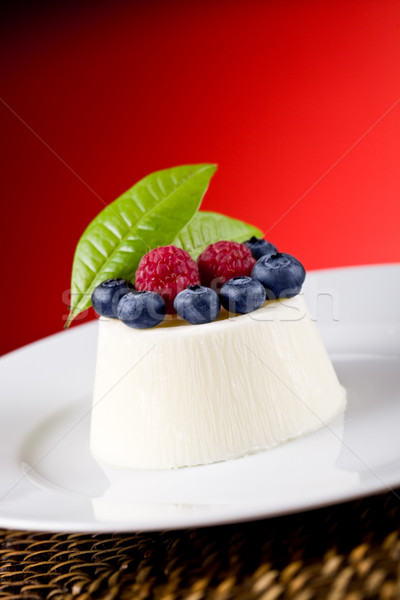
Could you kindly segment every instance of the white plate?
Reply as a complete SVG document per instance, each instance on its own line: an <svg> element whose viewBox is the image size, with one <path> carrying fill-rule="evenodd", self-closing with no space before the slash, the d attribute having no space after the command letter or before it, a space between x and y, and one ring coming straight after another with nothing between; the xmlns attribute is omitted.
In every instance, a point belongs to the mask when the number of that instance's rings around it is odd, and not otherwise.
<svg viewBox="0 0 400 600"><path fill-rule="evenodd" d="M321 506L400 486L400 264L312 272L308 274L305 292L311 313L320 329L341 381L348 391L348 407L344 416L314 434L256 455L212 465L166 472L134 471L102 467L91 458L88 447L91 392L94 374L96 337L96 323L87 324L45 339L3 357L0 361L1 391L0 446L0 527L70 531L126 531L189 527L224 523L278 515Z"/></svg>

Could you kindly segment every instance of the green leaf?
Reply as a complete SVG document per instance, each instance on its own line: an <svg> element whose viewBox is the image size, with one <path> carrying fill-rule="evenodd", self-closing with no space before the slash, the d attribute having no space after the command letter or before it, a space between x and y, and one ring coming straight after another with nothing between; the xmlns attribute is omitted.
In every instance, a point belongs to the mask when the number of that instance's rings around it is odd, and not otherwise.
<svg viewBox="0 0 400 600"><path fill-rule="evenodd" d="M262 231L255 227L242 221L228 217L219 213L200 211L193 218L182 230L177 236L173 242L173 244L188 251L193 258L197 258L200 253L210 244L222 240L241 242L245 241L253 236L259 237L263 237Z"/></svg>
<svg viewBox="0 0 400 600"><path fill-rule="evenodd" d="M140 181L104 209L88 226L78 243L75 253L72 272L71 291L71 310L66 324L66 328L77 315L90 306L92 290L103 281L110 278L120 277L129 280L133 278L141 257L152 248L170 244L181 230L194 216L207 189L210 180L216 169L216 165L206 164L176 167L152 173Z"/></svg>

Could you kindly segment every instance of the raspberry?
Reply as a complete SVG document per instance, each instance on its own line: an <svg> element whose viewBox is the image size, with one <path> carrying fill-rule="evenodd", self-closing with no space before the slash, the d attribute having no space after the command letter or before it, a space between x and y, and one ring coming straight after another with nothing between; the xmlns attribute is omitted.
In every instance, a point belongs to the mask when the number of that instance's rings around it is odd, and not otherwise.
<svg viewBox="0 0 400 600"><path fill-rule="evenodd" d="M230 241L220 241L213 244L209 245L197 259L200 275L202 285L208 286L218 290L224 282L234 277L241 276L250 276L252 268L256 262L249 248L243 244Z"/></svg>
<svg viewBox="0 0 400 600"><path fill-rule="evenodd" d="M171 314L175 312L173 306L173 302L177 294L187 288L187 286L200 285L199 271L196 262L190 257L189 253L172 245L161 247L152 250L142 257L140 261L136 272L135 285L136 289L140 291L150 291L155 292L162 296L166 304L167 313Z"/></svg>

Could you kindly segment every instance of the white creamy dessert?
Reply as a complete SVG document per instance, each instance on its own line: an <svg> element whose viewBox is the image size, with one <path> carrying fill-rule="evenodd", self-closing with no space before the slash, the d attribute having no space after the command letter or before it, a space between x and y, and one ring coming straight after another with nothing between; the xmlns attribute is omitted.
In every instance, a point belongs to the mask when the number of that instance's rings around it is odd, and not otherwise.
<svg viewBox="0 0 400 600"><path fill-rule="evenodd" d="M180 319L171 319L152 329L131 329L115 319L100 319L90 444L93 455L99 460L118 466L143 469L166 469L204 464L230 459L269 448L320 428L345 408L346 392L339 382L318 331L307 310L303 297L299 295L292 298L270 302L250 313L233 317L223 310L217 321L200 325L191 325Z"/></svg>

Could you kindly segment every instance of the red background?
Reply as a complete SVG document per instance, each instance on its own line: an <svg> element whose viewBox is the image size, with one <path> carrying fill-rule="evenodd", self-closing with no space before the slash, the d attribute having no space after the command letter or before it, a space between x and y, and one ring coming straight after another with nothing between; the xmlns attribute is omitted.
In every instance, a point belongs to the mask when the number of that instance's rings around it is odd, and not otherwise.
<svg viewBox="0 0 400 600"><path fill-rule="evenodd" d="M400 4L397 0L323 1L229 1L105 3L67 4L63 9L40 5L10 10L2 22L1 131L2 206L1 223L2 288L0 353L62 329L74 247L87 224L103 207L144 175L160 168L192 162L216 162L220 166L202 207L256 223L280 249L294 254L310 269L346 265L400 261L399 227L400 167Z"/></svg>

